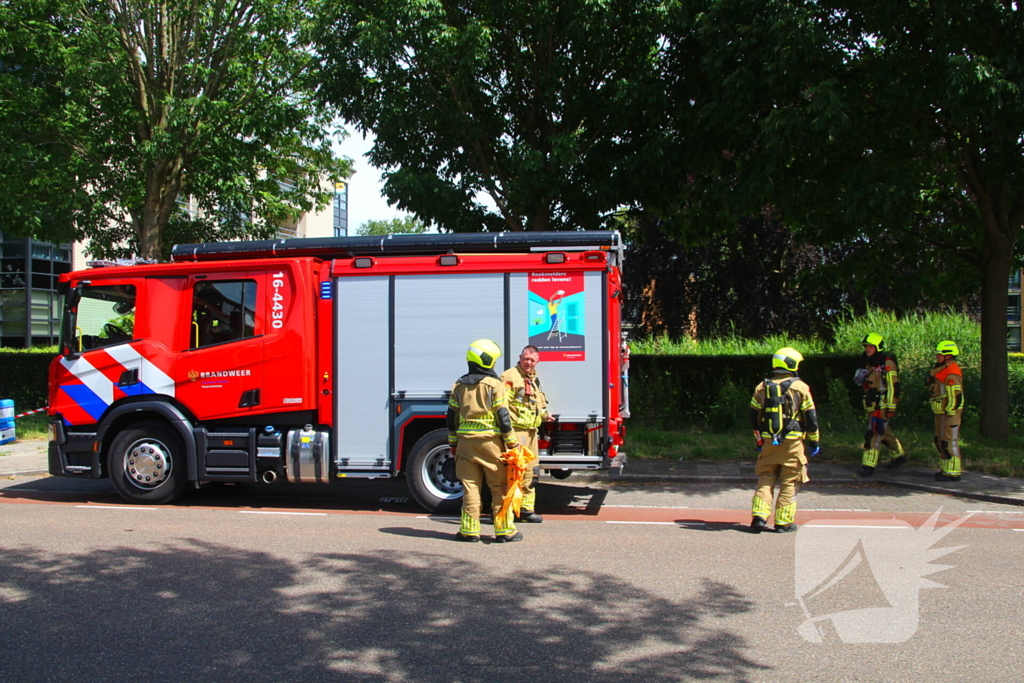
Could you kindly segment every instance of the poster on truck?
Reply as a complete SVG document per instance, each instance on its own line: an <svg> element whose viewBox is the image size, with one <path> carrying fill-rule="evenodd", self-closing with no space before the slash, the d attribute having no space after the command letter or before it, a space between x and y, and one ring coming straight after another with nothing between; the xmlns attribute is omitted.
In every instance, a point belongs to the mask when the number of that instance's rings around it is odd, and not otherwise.
<svg viewBox="0 0 1024 683"><path fill-rule="evenodd" d="M529 297L528 309L529 325L528 335L531 344L539 349L540 361L585 361L585 289L583 273L548 272L544 273L530 273L528 281Z"/></svg>

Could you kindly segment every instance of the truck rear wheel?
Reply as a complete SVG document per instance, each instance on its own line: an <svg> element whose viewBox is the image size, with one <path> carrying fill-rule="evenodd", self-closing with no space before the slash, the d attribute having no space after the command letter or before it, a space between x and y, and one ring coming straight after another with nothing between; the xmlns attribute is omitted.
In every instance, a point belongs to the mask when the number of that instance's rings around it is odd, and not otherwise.
<svg viewBox="0 0 1024 683"><path fill-rule="evenodd" d="M426 434L417 441L410 454L410 462L406 471L410 491L417 502L430 512L453 512L460 509L463 492L463 488L455 473L455 459L452 455L447 441L448 433L446 429L437 429Z"/></svg>
<svg viewBox="0 0 1024 683"><path fill-rule="evenodd" d="M162 504L170 502L184 491L187 484L187 477L184 445L179 436L166 425L158 421L144 421L123 430L114 439L108 452L108 471L115 490L126 500L133 503Z"/></svg>

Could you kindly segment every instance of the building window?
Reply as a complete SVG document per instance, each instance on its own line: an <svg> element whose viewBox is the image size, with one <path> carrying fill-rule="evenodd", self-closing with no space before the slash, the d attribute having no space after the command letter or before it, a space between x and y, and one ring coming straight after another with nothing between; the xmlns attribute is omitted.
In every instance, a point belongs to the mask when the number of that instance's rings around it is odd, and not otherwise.
<svg viewBox="0 0 1024 683"><path fill-rule="evenodd" d="M1013 352L1021 352L1021 327L1009 327L1007 334L1007 350Z"/></svg>
<svg viewBox="0 0 1024 683"><path fill-rule="evenodd" d="M339 182L335 184L335 193L333 203L333 222L334 236L341 237L348 235L348 182Z"/></svg>

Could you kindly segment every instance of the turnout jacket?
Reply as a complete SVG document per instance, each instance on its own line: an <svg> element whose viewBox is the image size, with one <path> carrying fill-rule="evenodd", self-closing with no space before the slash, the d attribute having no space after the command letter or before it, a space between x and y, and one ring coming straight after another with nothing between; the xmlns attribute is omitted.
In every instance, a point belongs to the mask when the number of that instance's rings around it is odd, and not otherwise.
<svg viewBox="0 0 1024 683"><path fill-rule="evenodd" d="M750 404L750 423L757 439L762 438L766 392L765 383L782 384L788 380L792 381L785 395L785 402L783 412L788 421L783 428L782 439L805 439L816 442L820 440L817 412L809 386L795 374L777 371L755 388Z"/></svg>
<svg viewBox="0 0 1024 683"><path fill-rule="evenodd" d="M895 413L900 396L900 385L898 365L895 358L888 354L877 352L871 356L863 355L864 366L858 373L860 384L864 393L863 400L865 409L870 412L879 411Z"/></svg>
<svg viewBox="0 0 1024 683"><path fill-rule="evenodd" d="M930 371L926 381L930 394L929 402L933 412L937 415L954 415L963 410L964 404L962 381L962 372L956 361L952 360L944 363L935 365Z"/></svg>
<svg viewBox="0 0 1024 683"><path fill-rule="evenodd" d="M517 442L507 405L508 400L504 385L493 371L470 364L470 372L458 379L452 387L446 418L449 445L455 446L459 438L481 439L502 436L506 446L514 446Z"/></svg>
<svg viewBox="0 0 1024 683"><path fill-rule="evenodd" d="M540 380L536 373L527 375L518 364L503 372L500 378L504 385L508 396L508 405L513 427L522 430L536 429L542 424L547 416L547 398L541 387Z"/></svg>

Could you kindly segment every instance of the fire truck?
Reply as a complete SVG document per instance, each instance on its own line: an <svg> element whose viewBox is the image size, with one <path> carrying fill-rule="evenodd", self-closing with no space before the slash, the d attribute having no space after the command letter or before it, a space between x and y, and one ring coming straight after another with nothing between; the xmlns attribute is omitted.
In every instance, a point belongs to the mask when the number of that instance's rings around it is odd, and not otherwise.
<svg viewBox="0 0 1024 683"><path fill-rule="evenodd" d="M448 445L445 418L451 386L466 370L465 351L474 339L490 338L502 346L504 368L516 363L520 349L533 344L540 353L539 374L556 420L547 425L539 446L541 467L560 479L575 471L623 467L624 419L628 417L628 346L620 330L623 248L617 231L432 234L278 240L175 245L170 263L137 265L104 264L60 276L64 305L60 353L49 368L49 472L60 477L109 478L118 494L132 503L163 504L208 483L332 483L344 480L404 477L415 500L429 511L452 510L461 504L462 489Z"/></svg>

